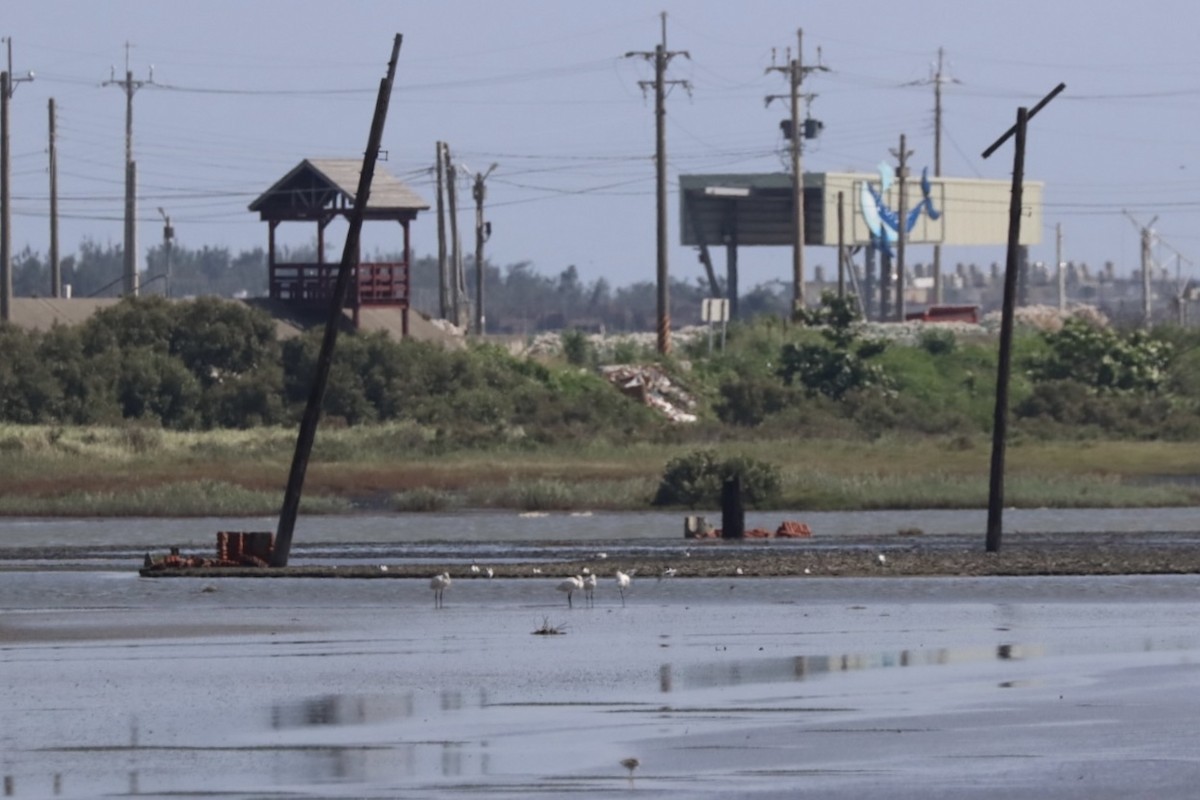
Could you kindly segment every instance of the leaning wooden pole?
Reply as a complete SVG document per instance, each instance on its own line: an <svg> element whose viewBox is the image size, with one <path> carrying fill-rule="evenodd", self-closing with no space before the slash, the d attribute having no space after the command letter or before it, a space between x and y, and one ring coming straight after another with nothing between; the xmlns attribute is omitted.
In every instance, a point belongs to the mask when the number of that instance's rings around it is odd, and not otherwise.
<svg viewBox="0 0 1200 800"><path fill-rule="evenodd" d="M1004 474L1011 365L1011 351L1019 240L1027 114L1026 107L1019 107L1017 115L1007 251L998 360L998 370L993 423L993 441L991 454L986 546L988 553L1000 550L1004 488Z"/></svg>
<svg viewBox="0 0 1200 800"><path fill-rule="evenodd" d="M1020 229L1026 132L1028 120L1066 87L1061 83L1031 110L1022 107L1018 108L1016 124L992 144L981 156L986 159L1009 138L1015 136L1015 148L1010 205L1009 223L994 414L987 526L985 547L987 552L998 552L1001 544L1005 458L1014 309L1020 245Z"/></svg>
<svg viewBox="0 0 1200 800"><path fill-rule="evenodd" d="M402 34L396 34L386 76L381 83L345 241L329 314L309 396L301 424L279 520L271 562L272 567L287 566L303 484L320 414L334 350L351 279L358 265L360 232L378 156L402 38Z"/></svg>

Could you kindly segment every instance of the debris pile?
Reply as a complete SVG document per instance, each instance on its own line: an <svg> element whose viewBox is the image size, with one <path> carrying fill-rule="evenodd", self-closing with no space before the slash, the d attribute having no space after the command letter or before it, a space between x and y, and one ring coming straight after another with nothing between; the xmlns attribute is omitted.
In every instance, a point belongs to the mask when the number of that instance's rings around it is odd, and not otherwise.
<svg viewBox="0 0 1200 800"><path fill-rule="evenodd" d="M743 538L752 539L777 538L809 538L813 535L811 528L805 523L793 521L783 521L774 532L763 528L749 528L744 531ZM689 527L685 525L685 537L695 539L722 538L722 529L710 527L703 523L703 518L699 518L702 523Z"/></svg>
<svg viewBox="0 0 1200 800"><path fill-rule="evenodd" d="M686 423L696 422L697 418L690 410L695 408L695 400L686 392L674 384L667 375L654 366L631 365L609 365L601 368L601 374L625 394L659 411L673 422Z"/></svg>
<svg viewBox="0 0 1200 800"><path fill-rule="evenodd" d="M793 521L784 521L776 530L774 535L778 538L808 538L812 536L812 529L805 523Z"/></svg>
<svg viewBox="0 0 1200 800"><path fill-rule="evenodd" d="M222 531L217 533L217 554L215 558L209 558L193 555L183 555L178 547L171 547L168 555L160 558L154 558L147 552L144 559L143 568L147 570L164 570L169 569L248 566L257 567L268 567L272 553L274 534L270 532L236 532Z"/></svg>

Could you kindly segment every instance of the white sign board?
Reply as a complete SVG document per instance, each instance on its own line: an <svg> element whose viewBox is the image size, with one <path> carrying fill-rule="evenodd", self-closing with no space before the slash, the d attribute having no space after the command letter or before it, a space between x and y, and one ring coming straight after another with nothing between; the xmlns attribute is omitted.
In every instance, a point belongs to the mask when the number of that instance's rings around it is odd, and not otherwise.
<svg viewBox="0 0 1200 800"><path fill-rule="evenodd" d="M727 322L729 318L729 303L728 299L722 298L707 298L702 301L702 322Z"/></svg>

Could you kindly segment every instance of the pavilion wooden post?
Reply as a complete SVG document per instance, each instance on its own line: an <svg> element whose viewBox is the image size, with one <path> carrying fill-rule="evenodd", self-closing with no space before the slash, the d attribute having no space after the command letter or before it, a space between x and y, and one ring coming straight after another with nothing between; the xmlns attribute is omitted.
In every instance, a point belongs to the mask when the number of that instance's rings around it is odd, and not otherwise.
<svg viewBox="0 0 1200 800"><path fill-rule="evenodd" d="M358 263L360 233L379 151L403 35L396 34L386 76L381 82L348 228L316 370L300 428L280 516L271 561L271 567L287 567L295 523L309 457L314 439L351 276Z"/></svg>
<svg viewBox="0 0 1200 800"><path fill-rule="evenodd" d="M986 552L998 552L1001 544L1005 454L1009 380L1011 371L1011 349L1014 306L1018 265L1026 128L1029 119L1066 87L1061 83L1031 110L1021 107L1017 109L1017 123L982 153L982 157L986 159L1010 137L1015 135L1015 148L1008 235L994 415L986 541Z"/></svg>

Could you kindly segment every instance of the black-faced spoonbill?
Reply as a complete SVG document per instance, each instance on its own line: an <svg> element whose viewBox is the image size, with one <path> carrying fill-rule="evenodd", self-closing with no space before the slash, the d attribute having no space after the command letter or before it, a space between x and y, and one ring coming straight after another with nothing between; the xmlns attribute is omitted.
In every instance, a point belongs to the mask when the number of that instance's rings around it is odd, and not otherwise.
<svg viewBox="0 0 1200 800"><path fill-rule="evenodd" d="M583 586L586 602L588 606L594 606L594 591L597 585L597 576L593 573L588 573L583 580Z"/></svg>
<svg viewBox="0 0 1200 800"><path fill-rule="evenodd" d="M584 586L584 582L582 577L577 575L563 580L556 586L557 590L567 593L569 607L573 607L572 600L573 591L582 590Z"/></svg>
<svg viewBox="0 0 1200 800"><path fill-rule="evenodd" d="M446 572L433 576L430 582L430 588L434 591L435 601L435 608L439 608L444 606L443 597L444 590L451 585L451 576Z"/></svg>
<svg viewBox="0 0 1200 800"><path fill-rule="evenodd" d="M631 575L618 570L615 573L615 579L622 601L622 605L625 606L625 590L631 586Z"/></svg>

